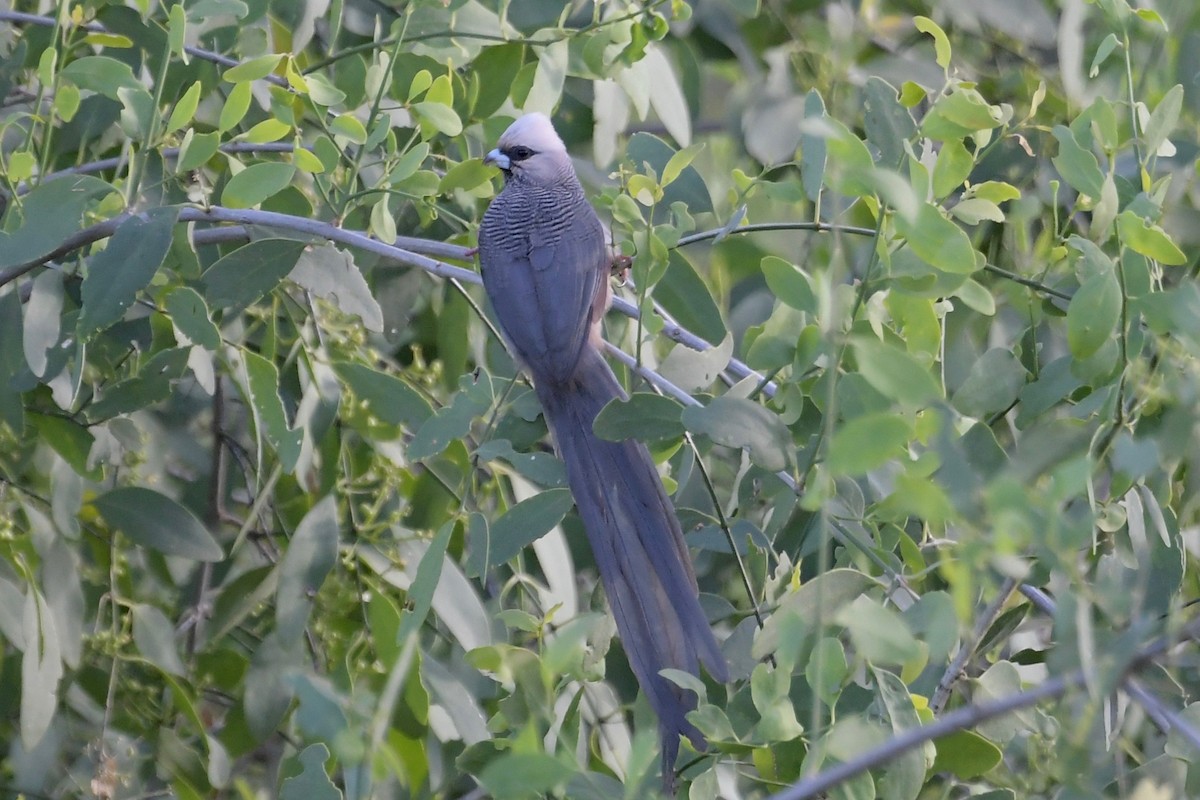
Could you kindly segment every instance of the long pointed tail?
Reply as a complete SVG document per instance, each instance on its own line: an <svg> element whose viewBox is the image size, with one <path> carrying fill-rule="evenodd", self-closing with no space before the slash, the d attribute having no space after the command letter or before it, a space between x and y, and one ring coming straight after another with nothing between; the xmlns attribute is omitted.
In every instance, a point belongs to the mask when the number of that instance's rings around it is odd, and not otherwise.
<svg viewBox="0 0 1200 800"><path fill-rule="evenodd" d="M535 387L567 471L568 480L587 533L627 656L642 688L658 716L663 734L664 765L673 765L678 748L678 734L686 735L698 749L706 745L700 732L684 718L696 705L696 697L658 674L664 668L676 668L698 676L700 661L717 680L727 681L727 666L698 600L698 587L678 521L647 448L638 441L611 442L600 439L591 430L596 415L608 401L625 395L610 368L598 352L586 347L577 370L567 383L535 382Z"/></svg>

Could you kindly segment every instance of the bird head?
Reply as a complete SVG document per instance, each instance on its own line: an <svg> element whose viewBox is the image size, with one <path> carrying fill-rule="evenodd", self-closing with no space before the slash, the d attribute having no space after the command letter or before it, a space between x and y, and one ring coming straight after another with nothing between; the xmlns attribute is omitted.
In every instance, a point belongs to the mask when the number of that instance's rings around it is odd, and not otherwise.
<svg viewBox="0 0 1200 800"><path fill-rule="evenodd" d="M484 164L494 164L502 170L508 180L530 180L538 182L553 182L573 175L573 168L564 144L557 134L549 118L542 113L534 112L517 119L501 136L496 148L487 153L484 159Z"/></svg>

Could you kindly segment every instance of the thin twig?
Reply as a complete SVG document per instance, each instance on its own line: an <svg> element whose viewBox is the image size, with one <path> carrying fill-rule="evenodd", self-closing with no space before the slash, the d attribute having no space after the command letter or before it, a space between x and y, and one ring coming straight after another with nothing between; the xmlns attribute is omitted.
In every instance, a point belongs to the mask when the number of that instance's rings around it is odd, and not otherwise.
<svg viewBox="0 0 1200 800"><path fill-rule="evenodd" d="M952 688L961 676L967 663L973 655L992 624L1017 587L1016 579L1006 578L1002 584L999 591L976 621L969 640L964 641L944 672L929 702L930 709L935 716L941 713L949 698Z"/></svg>

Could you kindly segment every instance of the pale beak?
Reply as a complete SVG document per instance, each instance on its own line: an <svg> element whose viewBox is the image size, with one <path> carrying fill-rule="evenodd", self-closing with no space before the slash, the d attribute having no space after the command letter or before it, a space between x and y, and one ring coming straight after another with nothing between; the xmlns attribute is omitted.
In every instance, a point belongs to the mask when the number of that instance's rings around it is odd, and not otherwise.
<svg viewBox="0 0 1200 800"><path fill-rule="evenodd" d="M511 167L511 162L510 158L498 149L493 149L486 154L483 160L484 165L493 164L504 171L508 171Z"/></svg>

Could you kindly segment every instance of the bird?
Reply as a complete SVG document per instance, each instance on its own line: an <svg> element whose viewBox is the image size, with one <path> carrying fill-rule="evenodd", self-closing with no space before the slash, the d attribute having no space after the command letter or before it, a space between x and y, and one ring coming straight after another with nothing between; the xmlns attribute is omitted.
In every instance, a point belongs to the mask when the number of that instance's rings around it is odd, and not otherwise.
<svg viewBox="0 0 1200 800"><path fill-rule="evenodd" d="M593 433L595 417L609 401L628 397L603 355L602 319L611 301L611 256L603 223L588 200L564 144L547 115L533 111L514 120L483 160L501 169L505 185L488 206L478 229L478 253L483 284L507 347L530 377L565 471L629 663L660 724L663 787L673 795L675 765L682 734L699 750L707 749L705 738L685 715L696 708L698 697L659 674L670 667L700 677L700 663L716 681L729 682L728 666L700 603L697 581L678 519L647 447L635 439L608 441Z"/></svg>

